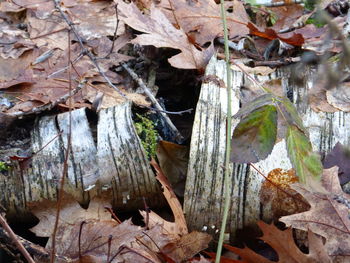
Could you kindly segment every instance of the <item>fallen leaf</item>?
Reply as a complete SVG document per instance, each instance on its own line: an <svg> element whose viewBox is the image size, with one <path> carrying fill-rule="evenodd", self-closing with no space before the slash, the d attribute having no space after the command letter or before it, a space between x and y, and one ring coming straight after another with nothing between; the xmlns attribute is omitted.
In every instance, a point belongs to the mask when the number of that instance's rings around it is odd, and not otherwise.
<svg viewBox="0 0 350 263"><path fill-rule="evenodd" d="M350 196L343 192L339 183L338 174L338 167L334 167L329 169L325 169L322 178L323 187L329 192L327 193L312 192L299 184L292 185L292 188L299 192L309 203L312 208L308 211L302 213L286 216L281 218L280 221L284 222L287 226L291 226L298 229L309 230L326 238L326 242L325 246L329 255L335 260L335 258L343 260L339 262L346 262L350 260L350 225L349 212Z"/></svg>
<svg viewBox="0 0 350 263"><path fill-rule="evenodd" d="M183 0L162 0L157 6L159 6L173 24L179 23L179 25L186 33L191 35L200 46L206 43L211 42L216 38L223 35L223 28L220 7L214 0L189 1ZM249 21L249 17L245 9L243 2L236 0L232 1L226 2L227 24L230 38L247 35L249 31L246 26ZM228 9L232 10L229 13Z"/></svg>
<svg viewBox="0 0 350 263"><path fill-rule="evenodd" d="M184 193L185 183L187 171L189 150L188 147L169 142L165 141L160 141L157 146L156 154L161 168L164 173L167 177L171 184L173 189L176 194L183 197Z"/></svg>
<svg viewBox="0 0 350 263"><path fill-rule="evenodd" d="M288 44L295 46L302 46L304 42L304 38L301 34L291 33L281 34L277 34L273 29L269 28L267 28L263 31L262 31L257 28L251 23L249 22L247 26L250 30L250 34L254 35L271 40L278 39Z"/></svg>
<svg viewBox="0 0 350 263"><path fill-rule="evenodd" d="M65 194L62 200L62 206L60 214L60 224L67 225L72 225L78 222L90 220L110 220L111 216L109 212L106 211L104 207L108 204L110 206L108 202L100 199L95 199L91 200L88 209L84 209L76 202L72 196ZM37 203L38 202L29 203L28 207L33 214L40 220L39 224L30 229L34 233L38 236L47 237L51 236L53 230L56 217L56 202L47 200Z"/></svg>
<svg viewBox="0 0 350 263"><path fill-rule="evenodd" d="M208 247L208 245L212 238L209 234L195 231L184 235L180 239L175 242L171 242L161 248L161 251L176 262L183 262L183 261L191 258L198 253Z"/></svg>
<svg viewBox="0 0 350 263"><path fill-rule="evenodd" d="M188 232L186 221L184 215L181 204L180 203L172 189L166 177L156 162L152 159L151 164L156 171L156 177L157 179L161 184L163 188L163 194L165 197L173 213L175 220L175 224L176 224L180 235L183 234L187 234Z"/></svg>
<svg viewBox="0 0 350 263"><path fill-rule="evenodd" d="M260 194L260 200L263 205L267 207L271 207L271 211L274 219L278 219L282 216L287 215L298 213L304 211L306 211L309 207L308 203L295 190L291 189L291 185L296 182L298 182L298 178L296 177L294 169L286 171L280 168L276 168L268 173L266 179L263 183L261 187Z"/></svg>
<svg viewBox="0 0 350 263"><path fill-rule="evenodd" d="M340 184L343 185L350 181L350 149L338 142L333 148L332 151L327 154L323 162L324 168L326 169L330 168L334 166L338 166L339 168L338 174L339 178Z"/></svg>
<svg viewBox="0 0 350 263"><path fill-rule="evenodd" d="M143 33L135 38L131 42L135 44L146 45L152 45L156 47L167 47L181 50L181 53L174 56L167 60L174 67L186 69L204 69L207 63L215 51L212 44L208 49L198 50L189 40L183 29L176 29L167 18L164 13L163 13L152 5L150 9L150 14L149 16L142 14L134 3L127 4L122 1L118 1L118 9L120 13L120 19L133 28Z"/></svg>
<svg viewBox="0 0 350 263"><path fill-rule="evenodd" d="M350 92L349 90L350 86L350 82L345 82L347 83L342 83L338 86L332 89L326 91L326 97L329 104L338 109L345 112L349 112L350 110Z"/></svg>
<svg viewBox="0 0 350 263"><path fill-rule="evenodd" d="M263 236L260 238L271 246L275 250L278 255L278 263L308 263L315 262L330 263L331 260L325 251L324 246L321 239L314 234L310 231L308 232L309 248L309 254L302 253L295 243L293 236L292 230L293 229L289 228L283 231L279 229L272 224L270 225L261 221L257 223L263 232ZM277 261L272 261L258 254L249 248L247 247L243 248L243 249L230 246L224 246L229 250L241 256L242 259L250 263L271 263Z"/></svg>

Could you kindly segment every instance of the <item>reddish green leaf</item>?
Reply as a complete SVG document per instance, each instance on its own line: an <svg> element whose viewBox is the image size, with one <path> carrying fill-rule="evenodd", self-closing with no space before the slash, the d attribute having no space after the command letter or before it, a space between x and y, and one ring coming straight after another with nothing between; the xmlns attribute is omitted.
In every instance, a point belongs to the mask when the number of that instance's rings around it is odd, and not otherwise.
<svg viewBox="0 0 350 263"><path fill-rule="evenodd" d="M281 114L282 116L289 125L294 125L298 127L299 129L305 133L307 133L307 131L304 126L302 120L299 115L294 105L288 98L284 97L280 97L278 100L278 107L281 112Z"/></svg>
<svg viewBox="0 0 350 263"><path fill-rule="evenodd" d="M317 153L313 152L311 143L310 143L309 139L299 128L294 125L290 125L288 128L286 141L287 145L288 154L294 169L296 170L296 173L299 178L300 182L305 183L312 179L320 179L321 174L323 169L320 157Z"/></svg>
<svg viewBox="0 0 350 263"><path fill-rule="evenodd" d="M253 111L241 120L234 131L231 145L232 147L231 161L241 163L253 163L265 158L270 154L276 140L277 130L277 111L275 106L271 105L266 105Z"/></svg>
<svg viewBox="0 0 350 263"><path fill-rule="evenodd" d="M246 116L253 111L256 110L261 107L266 105L270 105L273 104L273 100L275 97L274 95L270 93L266 93L252 100L247 103L241 108L239 110L234 116L236 118L241 118Z"/></svg>

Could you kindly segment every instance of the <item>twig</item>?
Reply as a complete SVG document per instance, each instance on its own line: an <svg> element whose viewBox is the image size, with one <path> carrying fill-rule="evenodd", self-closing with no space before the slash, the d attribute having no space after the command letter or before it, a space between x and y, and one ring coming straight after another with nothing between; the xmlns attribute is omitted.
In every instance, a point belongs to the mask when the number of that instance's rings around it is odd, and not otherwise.
<svg viewBox="0 0 350 263"><path fill-rule="evenodd" d="M138 77L136 73L125 63L121 63L121 65L137 83L143 90L145 93L150 99L155 108L159 111L162 116L169 126L172 131L173 131L175 135L175 139L178 143L183 141L183 137L182 136L177 129L168 116L165 114L163 109L159 103L148 88L144 83L142 79Z"/></svg>
<svg viewBox="0 0 350 263"><path fill-rule="evenodd" d="M55 259L55 253L56 235L58 228L59 219L63 197L64 191L65 177L67 176L68 170L68 159L70 154L71 146L71 129L72 119L71 115L72 107L72 99L70 99L69 102L69 127L67 137L67 148L65 156L62 174L58 194L57 206L56 211L56 215L54 227L52 235L51 252L50 263L54 263ZM72 94L71 71L71 55L70 48L71 50L70 41L70 31L68 31L68 66L69 88L69 96L70 98Z"/></svg>
<svg viewBox="0 0 350 263"><path fill-rule="evenodd" d="M54 72L47 76L47 78L51 78L51 77L64 71L68 68L67 66L65 67L60 69ZM81 54L79 54L77 58L76 57L72 63L73 64L75 63L83 57L83 56L82 52Z"/></svg>
<svg viewBox="0 0 350 263"><path fill-rule="evenodd" d="M0 223L2 226L6 231L11 238L13 242L19 250L29 263L36 263L28 252L24 247L22 243L20 242L19 241L17 237L1 214L0 215Z"/></svg>
<svg viewBox="0 0 350 263"><path fill-rule="evenodd" d="M118 11L117 6L118 8L118 3L113 7L115 7L116 17L116 25L113 37L113 40L111 48L109 52L105 57L107 58L112 54L114 47L117 34L118 25L119 25Z"/></svg>
<svg viewBox="0 0 350 263"><path fill-rule="evenodd" d="M229 48L230 48L238 52L239 52L243 55L247 57L251 58L255 60L264 60L263 56L259 55L261 54L256 54L252 52L245 49L241 49L238 45L239 44L233 43L235 42L229 40L228 43ZM224 44L224 39L222 38L218 38L218 40L217 40L219 43Z"/></svg>
<svg viewBox="0 0 350 263"><path fill-rule="evenodd" d="M111 87L115 90L125 99L127 99L126 95L115 86L102 70L97 61L96 57L85 47L82 39L74 26L74 23L71 22L67 16L63 11L60 6L60 0L53 0L55 7L60 13L65 22L66 22L75 36L82 50L82 54L87 55L92 62L99 73L106 81L110 87Z"/></svg>
<svg viewBox="0 0 350 263"><path fill-rule="evenodd" d="M27 240L15 234L16 239L22 244L25 249L33 255L42 259L47 259L49 258L49 254L47 250L46 252L46 249ZM10 244L11 243L13 239L10 237L9 233L4 230L4 228L0 228L0 237L1 243L8 244Z"/></svg>
<svg viewBox="0 0 350 263"><path fill-rule="evenodd" d="M301 58L299 57L293 57L291 58L286 58L278 60L272 61L250 61L246 63L245 64L250 67L265 66L271 67L274 68L276 67L288 65L293 63L300 62Z"/></svg>
<svg viewBox="0 0 350 263"><path fill-rule="evenodd" d="M288 6L296 4L301 4L305 2L301 0L295 0L293 1L288 1L276 2L262 3L257 5L259 5L267 7L275 7Z"/></svg>

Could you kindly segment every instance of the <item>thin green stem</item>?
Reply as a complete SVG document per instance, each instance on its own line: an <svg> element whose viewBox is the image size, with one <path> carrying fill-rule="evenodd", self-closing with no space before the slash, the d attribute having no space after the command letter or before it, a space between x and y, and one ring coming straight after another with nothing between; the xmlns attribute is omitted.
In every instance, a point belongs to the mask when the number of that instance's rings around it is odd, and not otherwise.
<svg viewBox="0 0 350 263"><path fill-rule="evenodd" d="M229 54L228 39L228 35L226 14L224 4L224 0L220 0L221 12L221 16L223 25L224 33L224 40L225 56L227 76L227 119L226 142L225 162L224 181L224 206L223 215L220 233L216 255L215 263L220 263L221 254L223 245L224 237L228 215L230 204L230 171L229 166L230 162L231 140L232 113L231 112L231 71Z"/></svg>

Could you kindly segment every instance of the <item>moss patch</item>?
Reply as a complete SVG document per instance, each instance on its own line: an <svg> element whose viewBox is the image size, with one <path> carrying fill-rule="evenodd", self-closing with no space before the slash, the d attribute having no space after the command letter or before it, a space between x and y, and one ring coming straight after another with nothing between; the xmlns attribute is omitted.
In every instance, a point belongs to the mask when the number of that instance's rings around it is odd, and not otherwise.
<svg viewBox="0 0 350 263"><path fill-rule="evenodd" d="M135 121L135 125L136 131L140 139L141 139L142 145L146 152L148 158L154 158L156 154L156 148L159 135L156 129L155 128L155 123L145 115L138 114L136 113Z"/></svg>
<svg viewBox="0 0 350 263"><path fill-rule="evenodd" d="M7 171L9 170L9 166L4 162L0 162L0 172Z"/></svg>

